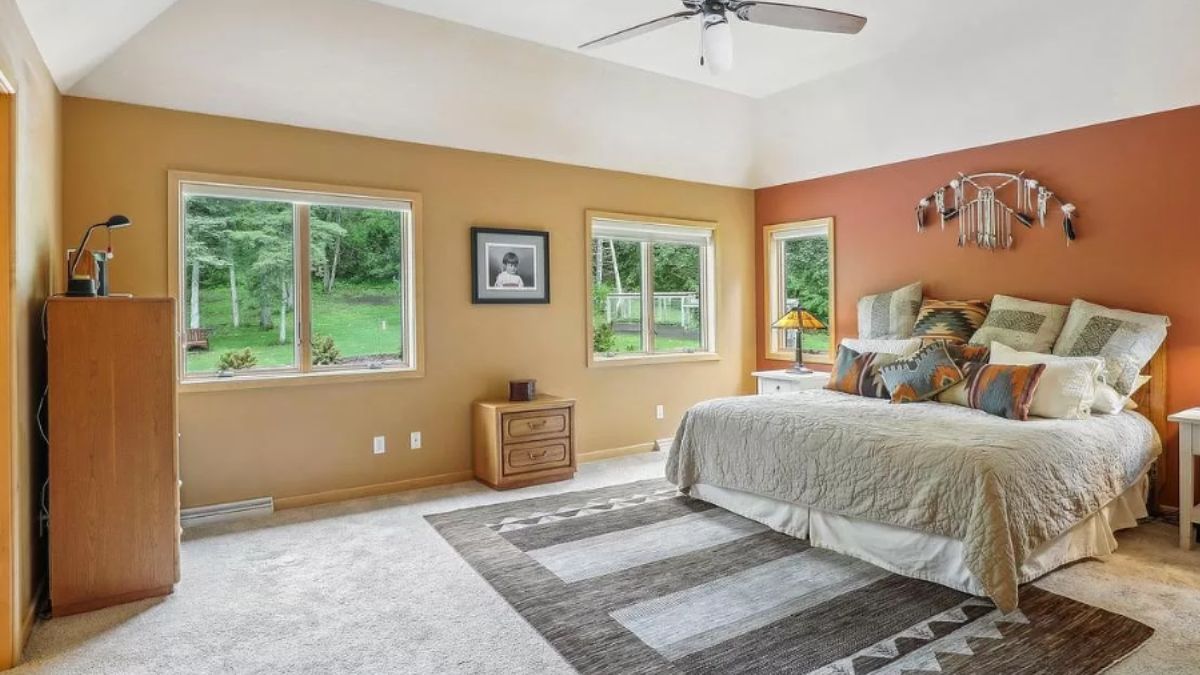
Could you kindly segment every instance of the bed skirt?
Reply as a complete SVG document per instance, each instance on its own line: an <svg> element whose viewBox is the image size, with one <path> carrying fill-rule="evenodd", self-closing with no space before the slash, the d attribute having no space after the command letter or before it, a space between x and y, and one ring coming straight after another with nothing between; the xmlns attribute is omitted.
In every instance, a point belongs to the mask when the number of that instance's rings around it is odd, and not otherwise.
<svg viewBox="0 0 1200 675"><path fill-rule="evenodd" d="M698 483L688 491L691 496L768 526L777 531L808 541L811 545L855 557L897 574L930 581L978 596L987 596L981 583L967 568L964 561L964 546L960 540L901 527L843 516L744 492ZM1115 531L1136 527L1139 519L1147 516L1146 501L1149 480L1144 474L1134 485L1099 511L1034 551L1022 565L1019 572L1020 583L1030 582L1064 565L1086 558L1112 554L1117 548Z"/></svg>

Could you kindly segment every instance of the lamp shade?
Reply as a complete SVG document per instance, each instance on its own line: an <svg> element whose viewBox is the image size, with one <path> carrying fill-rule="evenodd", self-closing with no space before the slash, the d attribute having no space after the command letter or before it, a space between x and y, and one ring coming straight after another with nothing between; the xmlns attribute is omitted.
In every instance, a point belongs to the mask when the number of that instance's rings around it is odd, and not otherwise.
<svg viewBox="0 0 1200 675"><path fill-rule="evenodd" d="M104 223L102 225L110 229L119 229L130 226L132 222L127 216L117 214L112 216Z"/></svg>
<svg viewBox="0 0 1200 675"><path fill-rule="evenodd" d="M772 327L777 329L792 330L817 330L826 328L825 324L815 316L802 308L797 307L792 309L787 312L773 323Z"/></svg>

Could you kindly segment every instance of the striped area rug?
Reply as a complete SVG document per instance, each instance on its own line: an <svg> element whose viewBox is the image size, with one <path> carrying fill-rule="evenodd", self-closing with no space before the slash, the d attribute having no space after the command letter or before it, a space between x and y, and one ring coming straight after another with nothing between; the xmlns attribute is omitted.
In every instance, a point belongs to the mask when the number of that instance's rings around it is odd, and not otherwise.
<svg viewBox="0 0 1200 675"><path fill-rule="evenodd" d="M1020 610L1004 616L990 602L932 583L894 575L855 559L825 551L703 502L680 495L666 481L657 480L455 511L427 517L440 534L581 673L806 673L833 674L937 672L948 673L1098 673L1132 652L1152 634L1152 629L1136 621L1030 586L1022 588Z"/></svg>

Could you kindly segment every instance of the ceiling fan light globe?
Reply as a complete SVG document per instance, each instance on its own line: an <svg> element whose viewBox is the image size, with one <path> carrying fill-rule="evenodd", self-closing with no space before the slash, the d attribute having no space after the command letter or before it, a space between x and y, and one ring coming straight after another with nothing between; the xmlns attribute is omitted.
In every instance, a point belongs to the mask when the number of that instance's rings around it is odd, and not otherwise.
<svg viewBox="0 0 1200 675"><path fill-rule="evenodd" d="M706 21L703 26L702 39L702 50L705 63L711 73L717 75L731 71L734 65L733 42L732 30L730 24L723 17L718 21Z"/></svg>

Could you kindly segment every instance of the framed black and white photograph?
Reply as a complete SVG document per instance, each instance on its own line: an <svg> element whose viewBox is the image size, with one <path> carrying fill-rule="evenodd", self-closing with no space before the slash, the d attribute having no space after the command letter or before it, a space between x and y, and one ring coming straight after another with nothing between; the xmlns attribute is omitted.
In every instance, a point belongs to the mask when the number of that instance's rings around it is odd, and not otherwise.
<svg viewBox="0 0 1200 675"><path fill-rule="evenodd" d="M549 275L549 233L540 231L473 227L471 231L472 249L472 301L476 304L546 304L550 302Z"/></svg>

